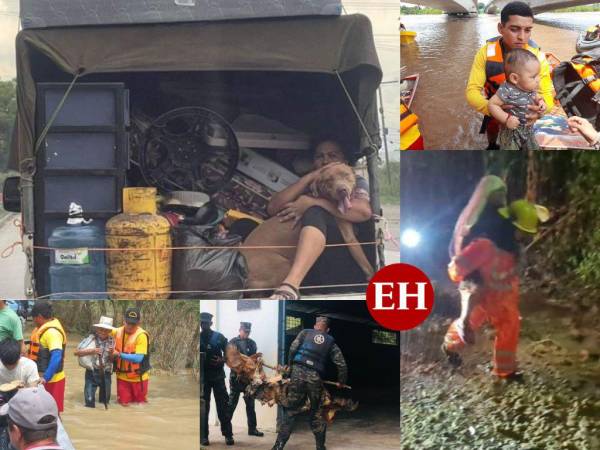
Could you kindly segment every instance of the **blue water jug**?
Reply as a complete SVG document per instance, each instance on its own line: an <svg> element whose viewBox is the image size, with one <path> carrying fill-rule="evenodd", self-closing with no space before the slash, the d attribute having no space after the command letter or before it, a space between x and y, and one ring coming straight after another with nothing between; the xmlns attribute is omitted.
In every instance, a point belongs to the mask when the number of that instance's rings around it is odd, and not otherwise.
<svg viewBox="0 0 600 450"><path fill-rule="evenodd" d="M51 262L49 270L50 278L50 299L91 300L107 300L106 289L106 277L105 256L103 251L90 251L89 248L106 248L104 229L92 224L79 223L81 224L61 226L54 229L48 240L48 245L53 248L51 258Z"/></svg>

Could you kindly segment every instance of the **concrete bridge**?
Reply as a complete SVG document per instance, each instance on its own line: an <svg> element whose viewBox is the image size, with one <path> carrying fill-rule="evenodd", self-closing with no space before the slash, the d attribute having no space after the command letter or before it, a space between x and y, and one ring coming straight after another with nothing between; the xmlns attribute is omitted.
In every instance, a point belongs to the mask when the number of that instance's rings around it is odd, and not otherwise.
<svg viewBox="0 0 600 450"><path fill-rule="evenodd" d="M536 14L546 12L568 7L585 5L589 4L598 3L598 1L582 0L525 0L531 7L535 15ZM485 12L492 14L499 13L504 6L513 0L493 0L486 8Z"/></svg>
<svg viewBox="0 0 600 450"><path fill-rule="evenodd" d="M477 0L408 0L408 3L439 9L449 14L477 14Z"/></svg>

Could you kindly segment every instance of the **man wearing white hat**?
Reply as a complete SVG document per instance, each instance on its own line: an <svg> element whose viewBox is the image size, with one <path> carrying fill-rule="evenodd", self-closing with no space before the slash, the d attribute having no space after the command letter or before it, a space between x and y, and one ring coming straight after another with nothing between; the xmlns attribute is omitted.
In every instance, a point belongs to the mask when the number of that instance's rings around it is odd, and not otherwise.
<svg viewBox="0 0 600 450"><path fill-rule="evenodd" d="M79 364L86 369L85 374L84 399L86 407L94 408L95 404L96 390L99 389L99 401L107 407L110 400L112 368L113 368L110 356L115 347L113 320L111 317L101 316L99 322L93 325L93 332L78 345L75 355L79 357Z"/></svg>

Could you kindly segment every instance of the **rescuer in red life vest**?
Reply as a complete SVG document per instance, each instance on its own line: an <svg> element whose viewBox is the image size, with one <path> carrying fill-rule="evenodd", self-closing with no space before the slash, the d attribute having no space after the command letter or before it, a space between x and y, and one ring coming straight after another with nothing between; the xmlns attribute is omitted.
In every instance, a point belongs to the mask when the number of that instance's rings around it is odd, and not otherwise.
<svg viewBox="0 0 600 450"><path fill-rule="evenodd" d="M478 295L472 297L472 302L469 313L451 324L446 334L442 347L452 365L460 365L461 359L458 353L469 343L464 334L462 320L466 320L470 330L476 331L488 320L496 331L493 360L493 374L501 378L515 379L519 377L516 354L520 330L518 261L519 253L519 243L528 240L537 233L540 218L548 215L547 210L524 200L513 201L507 208L499 208L498 213L507 220L506 225L513 228L512 234L500 229L488 236L475 239L460 251L451 261L448 268L449 275L452 281L459 282L469 276L476 275L479 279Z"/></svg>

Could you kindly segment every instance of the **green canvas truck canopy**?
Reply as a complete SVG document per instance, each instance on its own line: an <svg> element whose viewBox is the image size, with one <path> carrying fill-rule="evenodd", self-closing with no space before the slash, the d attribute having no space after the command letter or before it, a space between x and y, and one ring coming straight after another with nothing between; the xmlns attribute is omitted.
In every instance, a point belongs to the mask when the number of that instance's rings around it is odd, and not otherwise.
<svg viewBox="0 0 600 450"><path fill-rule="evenodd" d="M36 83L46 81L41 70L34 70L34 61L41 54L72 79L79 73L78 81L86 82L86 75L133 72L212 71L262 71L328 74L352 86L349 92L366 129L366 134L361 126L361 152L373 145L380 146L379 126L377 113L376 90L382 78L382 74L374 43L371 24L367 17L358 14L335 17L313 17L243 20L216 22L70 27L46 29L30 29L21 31L16 38L18 112L11 148L11 167L25 173L31 172L34 164L36 93Z"/></svg>

